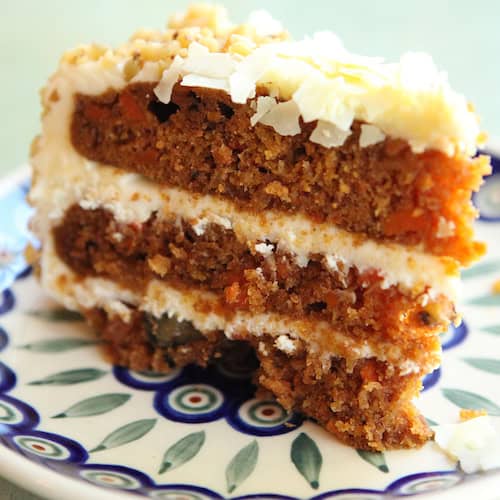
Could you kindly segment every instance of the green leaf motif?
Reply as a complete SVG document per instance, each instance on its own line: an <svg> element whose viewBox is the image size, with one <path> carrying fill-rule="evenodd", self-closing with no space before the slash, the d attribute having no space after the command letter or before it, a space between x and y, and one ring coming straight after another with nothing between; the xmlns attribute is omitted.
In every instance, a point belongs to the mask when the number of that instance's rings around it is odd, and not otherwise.
<svg viewBox="0 0 500 500"><path fill-rule="evenodd" d="M471 366L480 370L494 374L500 374L500 359L486 358L463 358L464 361Z"/></svg>
<svg viewBox="0 0 500 500"><path fill-rule="evenodd" d="M81 369L77 369L60 372L35 381L29 382L28 385L69 385L81 383L96 380L104 376L107 372L107 371L91 368L83 368Z"/></svg>
<svg viewBox="0 0 500 500"><path fill-rule="evenodd" d="M444 388L442 391L443 395L450 401L461 408L480 410L486 410L491 415L496 416L500 416L500 407L488 399L477 394L459 389Z"/></svg>
<svg viewBox="0 0 500 500"><path fill-rule="evenodd" d="M314 489L319 488L319 476L322 464L322 456L314 440L312 440L306 433L302 433L292 442L291 453L291 459L299 472Z"/></svg>
<svg viewBox="0 0 500 500"><path fill-rule="evenodd" d="M225 473L228 493L232 492L243 482L248 478L255 468L258 459L259 449L257 441L255 440L241 449L232 459L228 465Z"/></svg>
<svg viewBox="0 0 500 500"><path fill-rule="evenodd" d="M56 308L58 309L36 310L32 311L28 311L28 315L40 318L48 321L57 322L79 322L83 321L83 317L77 312L73 311L63 308Z"/></svg>
<svg viewBox="0 0 500 500"><path fill-rule="evenodd" d="M387 465L384 453L382 452L375 452L357 449L357 453L361 458L375 467L379 470L384 473L389 473L389 468Z"/></svg>
<svg viewBox="0 0 500 500"><path fill-rule="evenodd" d="M440 425L437 422L429 418L425 417L425 419L428 425L431 426L435 426Z"/></svg>
<svg viewBox="0 0 500 500"><path fill-rule="evenodd" d="M461 273L461 276L464 280L490 274L500 269L500 261L489 261L491 262L486 262L478 264L474 266L469 269L465 270Z"/></svg>
<svg viewBox="0 0 500 500"><path fill-rule="evenodd" d="M19 346L17 347L23 349L35 352L50 353L55 353L64 352L78 348L95 345L100 343L99 341L79 338L73 338L60 338L43 340Z"/></svg>
<svg viewBox="0 0 500 500"><path fill-rule="evenodd" d="M154 426L157 420L158 419L142 419L130 423L120 427L105 437L103 441L96 447L90 450L90 453L113 448L138 440L148 433Z"/></svg>
<svg viewBox="0 0 500 500"><path fill-rule="evenodd" d="M161 474L168 470L176 468L187 462L196 456L205 442L205 431L192 433L182 438L168 448L163 457L162 463L159 470L159 474Z"/></svg>
<svg viewBox="0 0 500 500"><path fill-rule="evenodd" d="M108 412L124 404L130 399L131 395L122 393L108 393L86 399L79 402L73 405L66 410L52 417L53 418L69 418L91 416L103 414Z"/></svg>
<svg viewBox="0 0 500 500"><path fill-rule="evenodd" d="M500 294L490 294L486 295L482 295L470 300L467 302L469 305L482 306L500 306Z"/></svg>
<svg viewBox="0 0 500 500"><path fill-rule="evenodd" d="M500 325L491 325L489 326L488 326L481 328L481 331L483 331L490 334L496 335L500 335Z"/></svg>

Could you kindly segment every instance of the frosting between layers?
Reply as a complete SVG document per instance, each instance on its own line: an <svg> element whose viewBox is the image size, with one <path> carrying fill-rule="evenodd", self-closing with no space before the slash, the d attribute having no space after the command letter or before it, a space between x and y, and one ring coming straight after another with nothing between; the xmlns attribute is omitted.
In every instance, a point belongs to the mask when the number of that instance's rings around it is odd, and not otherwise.
<svg viewBox="0 0 500 500"><path fill-rule="evenodd" d="M374 270L383 278L382 287L397 285L405 289L423 291L428 287L430 293L442 293L453 298L458 280L447 259L435 256L395 243L380 243L360 237L327 223L313 223L302 215L288 215L271 211L255 214L240 210L229 202L209 195L203 196L175 188L162 187L140 175L123 172L116 168L98 164L87 160L71 150L51 152L50 147L37 157L37 166L49 170L53 164L64 171L64 175L41 175L33 187L30 198L37 208L37 214L33 220L33 228L41 237L43 241L52 228L59 224L67 208L76 203L86 210L101 208L111 211L117 221L125 223L143 223L155 212L161 216L178 216L191 223L196 234L202 235L207 224L216 224L235 232L237 238L254 247L258 253L268 254L276 248L295 255L297 264L302 267L307 266L310 254L325 254L328 265L335 271L339 262L348 267L355 266L361 272Z"/></svg>
<svg viewBox="0 0 500 500"><path fill-rule="evenodd" d="M155 211L162 213L173 213L191 221L195 231L200 232L207 223L215 223L234 230L242 240L267 241L279 244L282 249L297 256L297 262L307 265L309 253L325 254L333 269L339 260L349 266L355 266L362 271L375 269L384 279L384 286L399 285L408 288L418 287L421 291L428 287L435 293L442 293L453 298L457 282L456 269L452 269L447 259L429 255L418 249L392 243L379 243L363 239L329 224L313 224L303 216L269 212L256 215L238 210L229 202L209 196L204 197L172 188L163 188L139 176L89 161L78 154L72 147L70 137L70 123L73 110L73 97L75 93L100 94L109 88L119 89L126 84L121 69L114 65L104 69L96 62L91 61L77 66L63 65L49 83L43 94L45 113L43 135L34 147L34 184L29 198L39 212L32 224L42 241L70 205L79 202L84 209L102 207L112 212L117 219L123 222L143 222ZM132 82L149 81L157 67L150 61L133 77Z"/></svg>
<svg viewBox="0 0 500 500"><path fill-rule="evenodd" d="M274 108L274 113L282 112L296 122L291 130L285 129L285 134L297 133L299 115L305 122L318 120L318 130L310 139L327 147L339 146L349 134L354 119L376 126L385 135L406 140L415 153L434 148L449 154L474 154L477 141L482 140L476 116L463 96L450 87L445 73L438 71L430 56L420 53L405 53L398 63L385 63L382 59L366 57L349 53L333 33L323 32L300 41L284 40L286 34L271 30L267 37L259 35L255 22L234 27L219 11L212 11L212 19L206 13L198 18L187 15L173 24L175 28L162 32L139 32L129 42L114 50L105 47L83 46L67 54L61 63L59 73L77 73L90 67L95 74L117 71L117 76L134 82L143 64L156 68L150 74L152 82L161 79L156 92L162 102L169 102L172 85L181 80L183 85L223 89L229 93L234 103L243 103L254 97L257 86L266 88L272 97L287 101L288 107L281 110ZM286 118L275 117L280 123ZM335 141L328 140L331 135L336 137ZM267 19L267 26L274 25ZM93 88L86 93L94 94Z"/></svg>
<svg viewBox="0 0 500 500"><path fill-rule="evenodd" d="M405 375L416 372L427 373L437 366L440 360L440 351L419 353L419 360L412 360L402 355L400 348L390 343L356 340L332 329L325 321L293 320L274 313L254 314L246 312L236 312L232 317L225 317L215 312L217 300L215 295L209 292L195 291L179 291L158 280L153 280L144 295L138 295L107 279L88 277L83 279L75 274L59 259L54 250L52 237L44 242L41 260L41 281L44 288L56 299L72 310L83 310L97 307L102 308L111 316L116 315L129 322L130 310L126 303L158 317L166 314L179 320L189 320L199 331L223 330L228 338L238 339L239 335L250 334L257 337L263 334L268 334L276 337L276 347L292 355L293 339L299 338L305 341L310 351L323 353L326 366L331 357L342 357L353 361L359 358L375 357L398 367L401 375Z"/></svg>

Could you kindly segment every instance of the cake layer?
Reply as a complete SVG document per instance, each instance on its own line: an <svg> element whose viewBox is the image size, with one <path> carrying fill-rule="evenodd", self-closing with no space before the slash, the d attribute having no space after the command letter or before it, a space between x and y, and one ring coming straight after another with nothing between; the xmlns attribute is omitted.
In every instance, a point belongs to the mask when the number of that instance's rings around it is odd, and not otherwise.
<svg viewBox="0 0 500 500"><path fill-rule="evenodd" d="M110 279L140 295L145 293L151 281L160 280L182 291L203 290L212 292L217 298L217 313L229 316L240 310L253 314L276 313L294 319L306 318L328 322L332 328L355 338L390 341L397 344L409 342L427 342L426 336L446 330L454 310L449 300L443 296L432 296L426 290L418 292L403 292L395 286L383 287L383 280L374 270L362 273L356 268L322 255L311 255L308 262L299 266L294 255L282 251L275 241L262 242L239 240L233 231L216 224L208 224L201 233L176 215L160 218L155 214L141 225L118 223L110 212L102 209L86 210L76 204L68 209L63 220L54 230L55 245L59 258L80 276L99 276Z"/></svg>
<svg viewBox="0 0 500 500"><path fill-rule="evenodd" d="M232 358L238 367L252 356L245 344L252 346L258 359L258 367L253 378L259 386L271 392L285 409L298 411L312 418L344 442L359 449L375 450L421 446L432 434L424 420L418 413L412 403L412 398L420 390L420 375L414 373L402 375L383 362L370 358L361 358L350 364L339 358L326 360L321 352L313 352L303 341L295 341L295 351L282 351L274 337L264 334L257 338L241 333L237 341L228 342L220 332L211 332L206 338L177 343L167 341L148 328L149 321L140 311L134 311L128 323L116 316L109 317L102 309L86 310L86 317L106 343L108 353L114 362L138 371L151 370L166 372L192 362L205 366L213 360L222 365ZM244 366L253 366L255 362L251 361Z"/></svg>
<svg viewBox="0 0 500 500"><path fill-rule="evenodd" d="M239 207L256 213L271 209L292 213L302 213L315 222L328 222L346 230L380 240L401 242L410 245L420 244L428 251L438 255L450 255L466 265L483 252L483 245L471 241L474 210L470 204L470 193L477 188L488 169L488 162L482 158L471 160L464 157L449 158L442 152L430 151L416 155L405 142L381 136L376 144L364 145L366 125L355 122L350 135L342 146L328 148L308 140L317 123L300 123L295 134L281 135L271 126L253 122L253 115L259 114L259 103L234 104L227 93L219 90L175 86L168 105L159 101L154 92L155 83L134 83L118 92L111 90L97 96L78 94L71 123L71 140L76 150L86 158L145 175L156 182L203 194L229 199ZM387 195L387 185L391 185L391 195Z"/></svg>
<svg viewBox="0 0 500 500"><path fill-rule="evenodd" d="M451 259L429 255L418 249L394 243L378 243L350 233L326 223L315 223L302 215L286 215L277 211L268 211L257 214L238 209L233 203L208 195L203 196L189 193L175 188L162 187L142 177L86 160L79 155L63 140L49 137L36 155L34 183L29 196L31 203L37 207L37 214L32 223L33 228L42 241L52 228L60 223L67 209L75 203L86 209L103 208L111 212L119 223L142 224L156 212L160 216L172 213L190 222L197 233L201 234L208 223L213 223L234 231L240 241L270 241L279 242L280 250L294 255L299 266L305 266L311 254L322 254L331 262L342 260L346 267L355 266L362 273L375 270L383 279L383 287L397 285L405 289L423 291L427 289L432 293L454 297L457 280L457 267Z"/></svg>
<svg viewBox="0 0 500 500"><path fill-rule="evenodd" d="M247 310L235 310L224 307L225 299L212 292L195 289L179 289L159 279L151 280L144 291L139 293L110 279L98 277L85 277L74 272L59 258L54 249L52 238L45 239L40 265L42 286L57 300L72 310L83 310L101 308L125 321L130 321L133 306L158 318L166 315L191 322L196 329L204 333L220 330L229 338L238 338L242 335L260 336L266 334L273 336L282 345L284 350L293 350L294 339L300 339L307 343L309 349L322 354L326 360L332 357L342 357L352 362L361 357L375 357L397 367L401 373L427 373L436 367L440 358L440 345L437 335L425 335L425 331L433 331L434 327L422 327L422 336L391 338L386 336L383 329L358 330L358 335L352 334L343 326L335 327L328 321L312 317L296 318L272 312L253 313Z"/></svg>

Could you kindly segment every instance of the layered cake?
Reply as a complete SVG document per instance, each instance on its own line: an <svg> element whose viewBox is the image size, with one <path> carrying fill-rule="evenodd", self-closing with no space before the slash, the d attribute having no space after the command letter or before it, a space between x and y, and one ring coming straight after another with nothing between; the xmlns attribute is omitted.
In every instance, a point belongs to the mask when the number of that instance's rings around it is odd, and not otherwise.
<svg viewBox="0 0 500 500"><path fill-rule="evenodd" d="M412 403L420 391L422 378L440 364L439 334L458 318L453 304L460 267L468 265L482 255L485 247L474 240L472 223L476 214L469 199L489 170L488 159L474 156L482 138L475 113L464 97L452 90L427 54L407 53L395 64L349 53L331 32L293 42L278 22L262 11L252 14L246 24L232 25L222 8L197 5L172 18L166 31L139 31L117 49L87 44L65 53L58 68L42 91L43 128L32 149L33 183L29 198L36 211L31 224L42 245L36 264L42 288L68 308L82 313L106 344L113 361L132 369L165 372L192 362L204 366L236 345L247 345L258 359L254 382L263 390L270 391L286 409L304 413L347 444L369 450L420 446L433 434Z"/></svg>

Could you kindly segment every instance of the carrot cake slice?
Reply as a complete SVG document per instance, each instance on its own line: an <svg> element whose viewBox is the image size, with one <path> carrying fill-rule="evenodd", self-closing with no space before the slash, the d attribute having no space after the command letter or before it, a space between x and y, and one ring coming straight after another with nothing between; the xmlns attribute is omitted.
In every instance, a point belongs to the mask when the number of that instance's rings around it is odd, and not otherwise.
<svg viewBox="0 0 500 500"><path fill-rule="evenodd" d="M80 311L107 344L114 362L138 370L166 371L189 363L206 364L234 341L249 343L259 360L255 383L272 393L285 408L303 412L350 446L375 450L419 446L433 435L411 401L419 394L422 378L440 365L440 335L457 317L453 303L460 269L482 256L484 245L474 240L471 195L489 171L488 158L474 156L482 138L476 115L463 96L455 92L427 54L408 53L394 64L349 53L332 33L324 32L296 42L265 12L253 13L246 24L233 25L220 7L196 5L173 17L165 31L139 31L117 49L87 44L65 53L57 70L42 91L43 128L32 149L33 184L28 198L36 210L31 225L42 244L36 268L43 288L69 309Z"/></svg>

